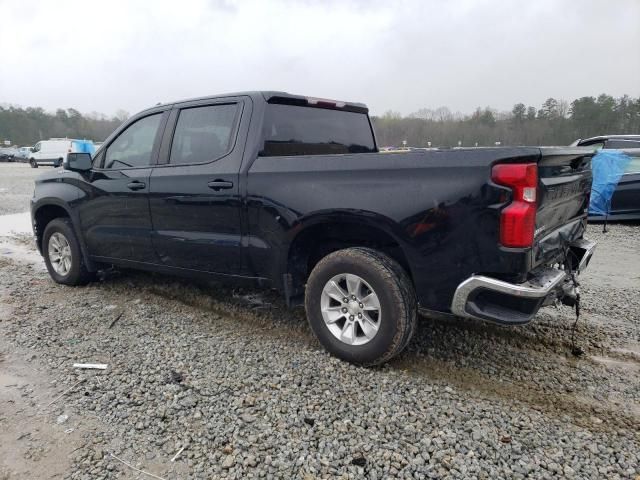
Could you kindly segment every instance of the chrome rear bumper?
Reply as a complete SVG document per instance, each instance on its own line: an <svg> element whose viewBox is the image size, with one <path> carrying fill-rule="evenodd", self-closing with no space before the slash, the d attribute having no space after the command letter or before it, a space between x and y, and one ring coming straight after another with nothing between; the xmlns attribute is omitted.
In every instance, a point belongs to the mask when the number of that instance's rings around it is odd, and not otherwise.
<svg viewBox="0 0 640 480"><path fill-rule="evenodd" d="M542 267L531 271L529 280L521 284L517 284L482 275L473 275L464 281L457 287L452 301L451 310L456 316L492 321L505 324L521 324L529 322L548 299L554 297L559 298L564 295L562 287L569 276L564 270L547 267ZM571 244L569 259L572 270L578 273L582 272L587 266L594 252L596 242L581 239Z"/></svg>

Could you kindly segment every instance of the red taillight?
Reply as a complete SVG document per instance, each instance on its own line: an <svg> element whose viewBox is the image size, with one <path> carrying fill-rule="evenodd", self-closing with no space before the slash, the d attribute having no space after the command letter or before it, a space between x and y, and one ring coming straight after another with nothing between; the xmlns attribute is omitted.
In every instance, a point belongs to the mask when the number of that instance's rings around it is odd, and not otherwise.
<svg viewBox="0 0 640 480"><path fill-rule="evenodd" d="M492 170L492 180L497 184L509 187L513 190L513 201L502 210L500 222L500 241L503 246L516 248L529 247L533 244L535 228L537 204L536 205L538 178L537 166L534 162L529 164L503 164L495 165Z"/></svg>

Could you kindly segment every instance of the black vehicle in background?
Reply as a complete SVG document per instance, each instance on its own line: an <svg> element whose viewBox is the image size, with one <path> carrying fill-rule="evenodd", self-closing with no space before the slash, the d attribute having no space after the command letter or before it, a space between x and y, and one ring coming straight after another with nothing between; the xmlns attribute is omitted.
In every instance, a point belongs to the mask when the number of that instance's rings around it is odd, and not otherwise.
<svg viewBox="0 0 640 480"><path fill-rule="evenodd" d="M16 157L17 149L9 147L0 147L0 162L14 162Z"/></svg>
<svg viewBox="0 0 640 480"><path fill-rule="evenodd" d="M614 149L619 150L631 157L611 199L611 210L606 219L611 220L640 220L640 135L607 135L578 140L572 145L601 149ZM604 221L606 217L598 215L589 215L589 221Z"/></svg>
<svg viewBox="0 0 640 480"><path fill-rule="evenodd" d="M337 357L363 364L383 363L404 349L413 334L419 309L515 325L529 322L541 307L558 299L576 299L569 273L584 270L596 245L584 239L591 174L591 148L485 148L379 153L366 106L274 92L252 92L210 97L156 106L132 117L112 134L92 157L85 153L69 153L62 169L38 177L31 208L36 241L54 281L72 286L88 282L99 268L114 265L188 276L210 276L229 283L250 282L280 290L289 305L304 303L311 328L324 346Z"/></svg>

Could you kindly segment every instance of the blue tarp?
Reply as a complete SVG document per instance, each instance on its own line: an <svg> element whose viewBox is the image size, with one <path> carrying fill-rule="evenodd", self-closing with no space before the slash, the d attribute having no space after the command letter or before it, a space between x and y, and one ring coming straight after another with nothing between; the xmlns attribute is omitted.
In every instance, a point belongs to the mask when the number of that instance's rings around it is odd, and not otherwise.
<svg viewBox="0 0 640 480"><path fill-rule="evenodd" d="M589 214L594 215L608 215L611 207L611 199L619 181L632 157L623 152L616 150L601 150L592 158L592 169L593 179L589 209Z"/></svg>
<svg viewBox="0 0 640 480"><path fill-rule="evenodd" d="M95 146L91 140L73 140L73 151L79 153L89 153L93 156L95 152Z"/></svg>

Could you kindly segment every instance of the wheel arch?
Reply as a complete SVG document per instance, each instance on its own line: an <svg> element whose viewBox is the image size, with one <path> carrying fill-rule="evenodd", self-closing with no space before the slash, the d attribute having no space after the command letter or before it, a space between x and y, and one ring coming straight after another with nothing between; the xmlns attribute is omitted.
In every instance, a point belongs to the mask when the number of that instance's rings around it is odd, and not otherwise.
<svg viewBox="0 0 640 480"><path fill-rule="evenodd" d="M407 273L413 282L413 277L403 243L394 229L394 222L386 217L370 212L335 211L325 214L318 214L298 223L293 229L284 260L284 291L287 301L303 293L306 281L311 271L321 258L334 251L350 247L366 247L381 251L397 261Z"/></svg>
<svg viewBox="0 0 640 480"><path fill-rule="evenodd" d="M71 210L63 203L52 200L41 202L41 203L34 208L32 212L32 223L38 250L42 253L43 247L42 243L44 232L48 223L57 218L68 218L77 237L85 264L89 271L95 271L95 267L88 254L84 240L77 223Z"/></svg>

